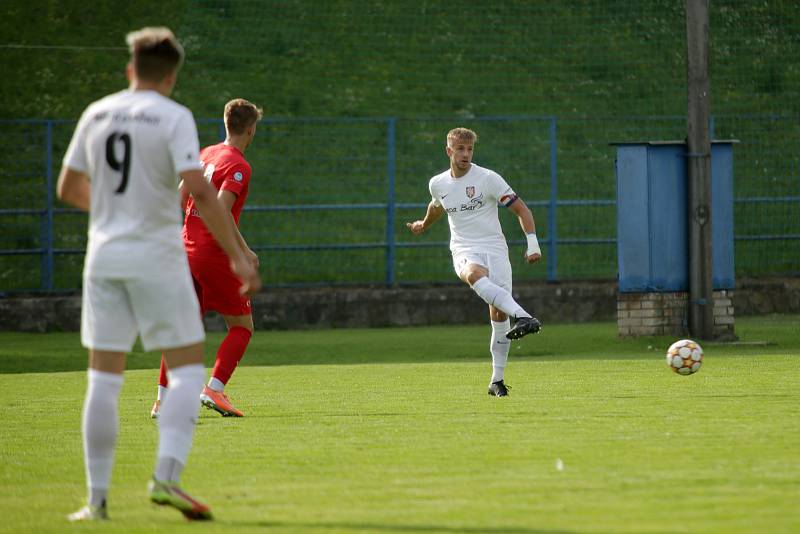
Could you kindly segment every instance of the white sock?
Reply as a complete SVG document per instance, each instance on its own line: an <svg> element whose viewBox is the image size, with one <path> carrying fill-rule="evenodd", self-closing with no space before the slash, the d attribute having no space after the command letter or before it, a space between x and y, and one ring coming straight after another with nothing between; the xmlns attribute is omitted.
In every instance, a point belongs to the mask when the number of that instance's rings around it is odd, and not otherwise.
<svg viewBox="0 0 800 534"><path fill-rule="evenodd" d="M168 388L159 384L158 387L157 400L161 402L163 402L165 397L168 390Z"/></svg>
<svg viewBox="0 0 800 534"><path fill-rule="evenodd" d="M198 399L201 393L205 377L204 365L198 363L181 366L169 371L169 394L162 404L159 416L159 443L155 476L158 480L178 482L180 473L188 458L192 443L193 435L200 404Z"/></svg>
<svg viewBox="0 0 800 534"><path fill-rule="evenodd" d="M119 424L118 407L119 396L124 379L122 374L99 371L91 368L88 371L88 385L83 410L82 432L83 436L85 464L90 505L102 506L108 491L114 459L114 453Z"/></svg>
<svg viewBox="0 0 800 534"><path fill-rule="evenodd" d="M507 291L494 283L487 277L482 277L476 283L471 286L475 293L483 299L486 303L499 309L504 313L512 317L531 317L514 299L512 295Z"/></svg>
<svg viewBox="0 0 800 534"><path fill-rule="evenodd" d="M222 383L218 378L212 377L208 382L208 387L213 390L219 392L223 392L226 384Z"/></svg>
<svg viewBox="0 0 800 534"><path fill-rule="evenodd" d="M491 321L492 331L490 346L490 351L492 356L493 372L490 383L498 382L504 379L504 372L510 348L510 340L505 337L505 333L510 329L510 322L507 318L505 321L499 322Z"/></svg>

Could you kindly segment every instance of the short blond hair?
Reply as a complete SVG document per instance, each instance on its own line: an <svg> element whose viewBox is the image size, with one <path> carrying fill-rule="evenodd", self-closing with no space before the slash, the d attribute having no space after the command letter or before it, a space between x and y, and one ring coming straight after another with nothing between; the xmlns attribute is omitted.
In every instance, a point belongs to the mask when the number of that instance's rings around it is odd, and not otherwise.
<svg viewBox="0 0 800 534"><path fill-rule="evenodd" d="M131 56L131 61L137 77L144 80L158 82L162 81L166 76L179 69L183 62L185 56L183 47L169 28L163 27L146 27L127 34L126 39Z"/></svg>
<svg viewBox="0 0 800 534"><path fill-rule="evenodd" d="M224 121L227 132L231 134L238 135L244 134L245 130L260 120L263 115L263 111L254 104L244 99L238 98L230 101L225 105L224 112Z"/></svg>
<svg viewBox="0 0 800 534"><path fill-rule="evenodd" d="M478 135L473 131L467 128L459 127L449 131L446 137L448 146L456 142L465 142L471 144L475 144L478 139Z"/></svg>

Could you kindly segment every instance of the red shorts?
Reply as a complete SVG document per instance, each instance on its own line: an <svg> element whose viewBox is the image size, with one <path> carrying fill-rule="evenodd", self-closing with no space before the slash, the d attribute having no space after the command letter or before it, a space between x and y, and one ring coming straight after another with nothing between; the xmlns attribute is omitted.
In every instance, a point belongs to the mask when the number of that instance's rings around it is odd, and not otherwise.
<svg viewBox="0 0 800 534"><path fill-rule="evenodd" d="M231 271L228 258L218 259L214 258L196 257L189 255L188 260L202 314L208 311L215 311L221 314L237 316L250 315L252 311L250 299L240 294L241 281Z"/></svg>

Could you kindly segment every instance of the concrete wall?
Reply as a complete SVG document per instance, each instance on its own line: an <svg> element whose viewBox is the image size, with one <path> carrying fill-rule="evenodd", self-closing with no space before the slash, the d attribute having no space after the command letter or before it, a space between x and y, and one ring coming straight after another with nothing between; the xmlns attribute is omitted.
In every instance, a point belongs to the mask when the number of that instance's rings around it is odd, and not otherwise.
<svg viewBox="0 0 800 534"><path fill-rule="evenodd" d="M253 299L254 319L258 329L290 329L401 326L415 325L485 323L488 319L487 306L465 285L448 285L396 289L364 288L274 289L262 292ZM520 284L515 288L515 299L545 323L612 321L617 320L617 284L610 281L576 281L556 283L541 282ZM0 299L0 331L44 332L49 331L78 331L80 324L80 296L61 296L57 297L17 297ZM800 278L743 280L736 286L733 302L737 316L772 313L800 313ZM209 316L206 324L211 331L224 328L219 317Z"/></svg>

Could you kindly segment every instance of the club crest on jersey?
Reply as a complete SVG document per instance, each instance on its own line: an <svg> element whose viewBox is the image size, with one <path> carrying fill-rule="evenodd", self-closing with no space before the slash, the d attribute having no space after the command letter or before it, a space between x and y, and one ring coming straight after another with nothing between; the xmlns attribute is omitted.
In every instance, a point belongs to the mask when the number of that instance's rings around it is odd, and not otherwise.
<svg viewBox="0 0 800 534"><path fill-rule="evenodd" d="M473 198L475 195L475 186L467 186L466 189L466 193L468 197L469 198Z"/></svg>
<svg viewBox="0 0 800 534"><path fill-rule="evenodd" d="M235 181L240 182L243 180L243 175L241 172L237 171L238 172L235 172L233 177Z"/></svg>

